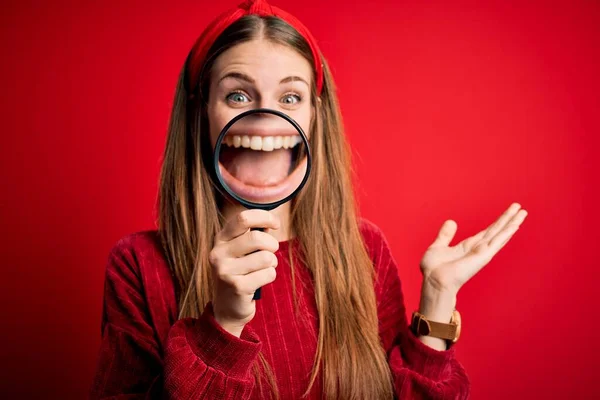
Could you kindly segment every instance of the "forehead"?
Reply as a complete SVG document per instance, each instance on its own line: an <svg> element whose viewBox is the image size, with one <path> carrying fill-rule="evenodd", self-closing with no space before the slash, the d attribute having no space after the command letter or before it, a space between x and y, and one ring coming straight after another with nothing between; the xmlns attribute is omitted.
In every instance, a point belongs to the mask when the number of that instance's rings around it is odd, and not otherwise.
<svg viewBox="0 0 600 400"><path fill-rule="evenodd" d="M289 76L298 76L304 78L307 82L311 82L312 74L312 68L308 60L293 48L264 39L257 39L236 45L221 54L215 61L213 68L213 78L218 78L233 71L246 73L255 79L264 81L269 80L278 81Z"/></svg>

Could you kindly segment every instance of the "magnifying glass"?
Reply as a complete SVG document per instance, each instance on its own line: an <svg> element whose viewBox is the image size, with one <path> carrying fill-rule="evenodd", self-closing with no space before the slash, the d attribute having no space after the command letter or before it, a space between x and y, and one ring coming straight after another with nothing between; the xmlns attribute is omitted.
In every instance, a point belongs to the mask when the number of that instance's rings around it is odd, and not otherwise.
<svg viewBox="0 0 600 400"><path fill-rule="evenodd" d="M311 156L307 136L297 122L285 113L272 109L261 108L250 110L237 115L224 127L219 135L214 148L214 173L218 185L230 197L248 209L260 209L269 211L293 199L300 191L308 180L311 168ZM261 299L261 288L255 292L253 299Z"/></svg>

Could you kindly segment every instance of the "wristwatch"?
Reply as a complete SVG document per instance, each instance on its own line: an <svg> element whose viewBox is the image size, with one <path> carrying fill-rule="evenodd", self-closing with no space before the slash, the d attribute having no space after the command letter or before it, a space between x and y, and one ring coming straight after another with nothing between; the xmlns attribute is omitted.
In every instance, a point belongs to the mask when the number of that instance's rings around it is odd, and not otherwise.
<svg viewBox="0 0 600 400"><path fill-rule="evenodd" d="M429 320L422 314L417 311L413 312L411 326L413 333L418 336L419 335L430 336L447 340L449 343L456 343L460 337L461 329L461 318L460 313L454 309L451 319L449 323L443 323Z"/></svg>

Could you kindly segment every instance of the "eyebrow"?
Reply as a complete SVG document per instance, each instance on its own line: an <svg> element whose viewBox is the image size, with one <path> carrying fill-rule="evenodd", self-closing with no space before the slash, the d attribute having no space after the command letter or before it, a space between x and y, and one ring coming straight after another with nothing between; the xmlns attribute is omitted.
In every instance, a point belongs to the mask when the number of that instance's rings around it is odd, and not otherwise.
<svg viewBox="0 0 600 400"><path fill-rule="evenodd" d="M237 72L230 72L225 75L219 79L219 83L227 78L231 78L247 82L248 83L253 84L256 82L251 77L243 73ZM296 81L300 81L304 83L308 86L310 86L306 80L298 76L288 76L280 81L280 84Z"/></svg>
<svg viewBox="0 0 600 400"><path fill-rule="evenodd" d="M245 74L237 72L230 72L225 75L219 79L219 83L227 78L231 78L244 81L252 84L255 82L252 78Z"/></svg>
<svg viewBox="0 0 600 400"><path fill-rule="evenodd" d="M296 81L300 81L304 83L308 86L310 87L310 86L306 80L298 76L290 76L285 78L280 81L280 84Z"/></svg>

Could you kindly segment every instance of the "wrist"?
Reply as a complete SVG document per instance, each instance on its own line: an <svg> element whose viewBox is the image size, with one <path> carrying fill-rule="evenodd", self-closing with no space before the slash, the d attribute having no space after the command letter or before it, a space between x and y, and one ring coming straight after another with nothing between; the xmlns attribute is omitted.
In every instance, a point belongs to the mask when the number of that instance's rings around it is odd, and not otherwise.
<svg viewBox="0 0 600 400"><path fill-rule="evenodd" d="M239 321L233 322L229 320L221 318L215 314L214 318L217 323L226 331L231 334L239 338L241 337L241 334L246 324L240 324Z"/></svg>
<svg viewBox="0 0 600 400"><path fill-rule="evenodd" d="M428 319L432 321L443 322L445 323L449 321L456 306L456 300L457 294L455 291L447 290L440 290L435 288L431 285L424 281L422 286L421 295L419 306L419 313L423 314Z"/></svg>

